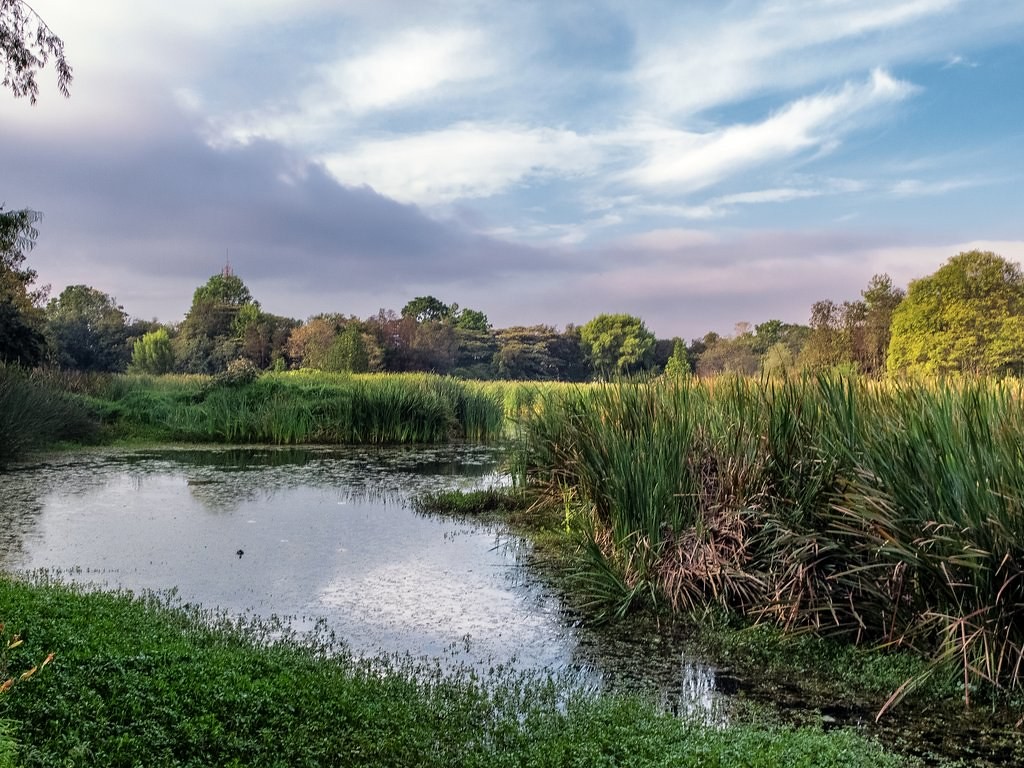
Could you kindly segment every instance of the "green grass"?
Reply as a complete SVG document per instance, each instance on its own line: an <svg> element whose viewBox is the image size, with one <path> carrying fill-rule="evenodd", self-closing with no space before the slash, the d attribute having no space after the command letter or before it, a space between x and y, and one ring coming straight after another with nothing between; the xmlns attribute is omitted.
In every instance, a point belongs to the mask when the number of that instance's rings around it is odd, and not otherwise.
<svg viewBox="0 0 1024 768"><path fill-rule="evenodd" d="M11 660L16 667L53 650L57 659L44 671L0 698L0 716L13 722L20 766L314 766L325 765L382 766L875 766L906 764L852 732L745 725L715 728L665 715L640 699L572 694L550 679L497 670L487 674L446 673L430 663L396 659L355 660L328 636L304 643L270 624L216 620L194 611L168 609L160 600L105 593L86 594L60 585L33 585L1 578L0 599L8 626L27 638Z"/></svg>
<svg viewBox="0 0 1024 768"><path fill-rule="evenodd" d="M964 695L988 688L1024 689L1024 473L1022 388L1017 382L875 383L849 378L820 377L778 381L723 379L710 382L627 382L547 393L541 405L526 414L516 461L524 483L546 497L551 519L563 520L584 537L577 583L609 615L622 615L637 606L655 604L687 612L717 606L793 631L808 630L868 645L910 649L934 663L908 686L922 684L929 674L959 677Z"/></svg>
<svg viewBox="0 0 1024 768"><path fill-rule="evenodd" d="M91 394L104 415L108 439L233 443L299 444L303 443L358 444L435 443L453 439L492 440L502 437L507 429L505 391L514 384L470 382L426 374L375 374L357 375L299 371L246 377L116 376L104 382L93 382Z"/></svg>
<svg viewBox="0 0 1024 768"><path fill-rule="evenodd" d="M0 467L22 456L29 450L62 440L88 441L94 438L99 428L98 416L81 396L53 387L49 381L13 366L0 363Z"/></svg>

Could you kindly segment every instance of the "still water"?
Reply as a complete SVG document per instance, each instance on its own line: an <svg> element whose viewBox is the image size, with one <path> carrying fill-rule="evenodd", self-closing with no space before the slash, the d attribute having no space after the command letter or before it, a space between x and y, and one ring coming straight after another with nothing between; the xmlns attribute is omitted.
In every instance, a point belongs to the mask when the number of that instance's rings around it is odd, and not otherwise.
<svg viewBox="0 0 1024 768"><path fill-rule="evenodd" d="M504 482L497 448L465 445L434 448L367 448L102 450L56 455L0 475L0 569L18 572L50 570L65 579L110 588L163 591L174 588L178 599L237 614L288 617L296 629L310 628L320 619L357 654L398 653L484 668L499 664L571 674L583 686L652 691L672 710L721 713L714 669L693 661L671 644L640 637L612 638L581 627L564 608L558 594L527 568L529 545L500 526L417 514L410 500L421 492L485 487Z"/></svg>

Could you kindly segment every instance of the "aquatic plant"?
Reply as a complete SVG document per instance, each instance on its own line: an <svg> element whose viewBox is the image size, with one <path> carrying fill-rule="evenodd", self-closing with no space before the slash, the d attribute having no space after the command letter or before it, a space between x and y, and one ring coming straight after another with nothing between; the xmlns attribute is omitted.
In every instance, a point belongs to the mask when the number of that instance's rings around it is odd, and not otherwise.
<svg viewBox="0 0 1024 768"><path fill-rule="evenodd" d="M86 440L94 436L98 428L98 421L83 398L53 389L16 366L0 363L0 465L19 457L27 450L61 440Z"/></svg>
<svg viewBox="0 0 1024 768"><path fill-rule="evenodd" d="M637 603L666 602L679 611L719 604L755 620L845 637L855 642L913 649L933 661L932 673L960 675L966 696L979 685L1024 689L1024 469L1024 421L1020 385L1013 382L880 383L845 377L821 376L801 379L626 382L548 393L541 407L524 414L516 462L525 483L543 495L557 516L569 490L582 510L576 530L582 537L579 584L620 615Z"/></svg>
<svg viewBox="0 0 1024 768"><path fill-rule="evenodd" d="M305 638L279 622L218 616L193 609L171 608L159 597L84 592L57 584L26 584L0 576L0 600L11 623L32 622L29 654L48 646L62 648L61 665L9 699L7 713L18 725L18 735L27 746L20 756L23 765L294 765L541 766L586 765L767 767L780 765L851 766L896 766L906 762L852 731L735 724L719 728L659 712L651 702L632 697L587 694L543 673L520 673L509 669L446 671L431 661L390 657L356 658L325 632Z"/></svg>

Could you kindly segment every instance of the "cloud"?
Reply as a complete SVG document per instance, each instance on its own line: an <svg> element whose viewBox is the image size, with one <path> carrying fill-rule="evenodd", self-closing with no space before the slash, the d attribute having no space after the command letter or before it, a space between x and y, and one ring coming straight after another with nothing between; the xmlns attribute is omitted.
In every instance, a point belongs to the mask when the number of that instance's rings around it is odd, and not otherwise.
<svg viewBox="0 0 1024 768"><path fill-rule="evenodd" d="M424 98L444 84L486 78L493 68L487 53L487 41L481 31L466 29L432 30L413 29L395 35L366 53L328 66L325 79L338 94L342 102L352 111L358 113L401 106Z"/></svg>
<svg viewBox="0 0 1024 768"><path fill-rule="evenodd" d="M431 205L467 198L480 198L500 193L518 184L554 176L580 176L594 172L600 163L600 155L588 138L566 129L538 128L499 124L462 123L435 132L362 142L349 151L324 155L324 163L342 183L370 185L379 192L399 200Z"/></svg>
<svg viewBox="0 0 1024 768"><path fill-rule="evenodd" d="M691 192L711 185L744 170L813 150L824 150L855 125L864 121L875 108L905 99L915 88L910 84L893 78L883 70L875 70L867 83L846 83L839 91L821 93L794 101L759 123L734 125L704 133L684 131L665 126L642 127L638 132L647 156L643 162L623 175L626 181L645 187L666 187L678 192Z"/></svg>
<svg viewBox="0 0 1024 768"><path fill-rule="evenodd" d="M705 15L688 5L680 5L670 19L658 18L658 27L648 24L645 31L650 42L636 69L635 78L646 105L655 105L660 112L686 116L768 92L790 91L879 66L879 61L901 62L933 44L927 23L940 21L963 0L836 0L826 3L803 0L783 0L769 3L735 3ZM900 48L895 52L884 37L900 30Z"/></svg>

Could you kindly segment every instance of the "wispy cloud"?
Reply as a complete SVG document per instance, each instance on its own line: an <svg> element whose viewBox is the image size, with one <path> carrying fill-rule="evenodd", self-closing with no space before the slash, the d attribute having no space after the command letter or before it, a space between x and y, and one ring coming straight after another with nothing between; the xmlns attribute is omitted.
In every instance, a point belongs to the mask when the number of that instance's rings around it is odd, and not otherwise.
<svg viewBox="0 0 1024 768"><path fill-rule="evenodd" d="M578 176L593 172L601 163L592 141L569 130L480 123L463 123L435 132L362 142L348 152L327 154L323 161L339 181L346 184L365 184L397 200L427 204L441 204L464 198L480 198L500 193L528 179L535 180L551 176Z"/></svg>
<svg viewBox="0 0 1024 768"><path fill-rule="evenodd" d="M317 89L319 98L329 98L335 94L343 106L357 114L375 110L399 107L428 97L443 85L486 78L493 73L493 63L489 54L486 36L478 29L455 28L444 30L411 29L390 37L367 52L350 58L344 58L324 67L324 87Z"/></svg>
<svg viewBox="0 0 1024 768"><path fill-rule="evenodd" d="M667 126L643 128L637 133L646 145L647 157L640 165L624 174L624 180L646 187L667 187L680 192L692 191L712 185L735 173L770 162L791 157L799 153L828 148L845 132L866 120L875 108L902 100L914 92L914 85L894 78L882 70L875 70L867 83L848 83L836 92L825 92L796 100L759 123L733 125L703 133L678 130Z"/></svg>

